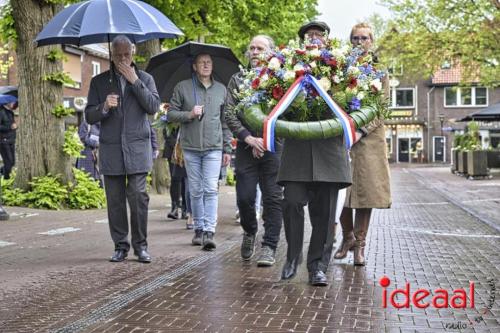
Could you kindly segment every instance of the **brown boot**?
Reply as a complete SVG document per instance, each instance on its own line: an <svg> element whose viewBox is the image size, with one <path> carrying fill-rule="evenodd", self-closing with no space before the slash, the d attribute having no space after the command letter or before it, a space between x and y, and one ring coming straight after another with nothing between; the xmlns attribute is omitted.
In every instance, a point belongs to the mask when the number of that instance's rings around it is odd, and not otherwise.
<svg viewBox="0 0 500 333"><path fill-rule="evenodd" d="M364 209L362 210L360 209L356 211L356 217L354 234L355 238L354 249L354 266L363 266L366 264L364 251L366 243L366 237L368 230L371 213L371 208L370 210Z"/></svg>
<svg viewBox="0 0 500 333"><path fill-rule="evenodd" d="M345 208L344 209L340 218L340 222L342 227L342 231L343 237L342 242L339 248L334 255L334 259L343 259L348 255L348 251L352 250L354 245L355 239L353 232L352 214L352 210Z"/></svg>

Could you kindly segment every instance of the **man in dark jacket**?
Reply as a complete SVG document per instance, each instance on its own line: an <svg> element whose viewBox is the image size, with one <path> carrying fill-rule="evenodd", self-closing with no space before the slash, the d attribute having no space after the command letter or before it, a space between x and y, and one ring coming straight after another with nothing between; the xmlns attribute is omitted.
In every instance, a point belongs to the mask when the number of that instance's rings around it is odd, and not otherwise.
<svg viewBox="0 0 500 333"><path fill-rule="evenodd" d="M288 245L287 254L287 259L282 271L282 279L289 279L295 276L298 266L301 261L304 231L304 206L308 204L310 220L312 225L312 230L307 260L307 266L309 273L309 283L315 286L324 286L328 285L326 274L333 249L333 227L336 203L339 189L345 188L351 184L351 175L348 154L344 145L342 135L334 138L315 140L307 140L285 139L278 178L278 182L284 186L283 210L285 233ZM302 39L306 35L320 33L328 33L329 29L324 22L311 22L299 29L299 35Z"/></svg>
<svg viewBox="0 0 500 333"><path fill-rule="evenodd" d="M109 226L115 246L115 252L111 258L111 262L119 262L125 259L130 248L128 240L128 224L126 199L129 203L131 214L132 246L139 262L151 263L151 257L147 250L147 222L149 197L146 191L146 175L151 170L153 156L151 142L151 130L147 115L156 113L160 106L160 100L153 78L148 74L135 68L132 62L134 46L126 36L116 36L112 44L112 52L113 70L105 72L93 78L91 82L85 116L89 124L101 122L99 142L99 161L100 171L104 178L107 201Z"/></svg>
<svg viewBox="0 0 500 333"><path fill-rule="evenodd" d="M11 171L15 163L15 147L17 124L15 120L14 111L17 107L17 100L16 96L2 95L4 103L0 107L0 153L3 163L3 175L5 179L9 179Z"/></svg>
<svg viewBox="0 0 500 333"><path fill-rule="evenodd" d="M259 183L262 194L264 212L263 216L265 232L263 238L261 253L257 261L258 266L272 266L275 262L275 253L278 243L283 218L281 209L282 189L276 182L280 159L281 145L276 141L276 154L264 150L262 137L251 131L245 124L235 107L239 101L237 95L242 79L239 73L234 75L228 85L228 90L225 103L227 123L233 134L238 139L235 164L236 176L237 203L240 215L240 222L244 231L241 249L242 260L250 260L254 253L256 235L258 228L258 224L255 207L256 187ZM268 52L275 46L273 41L269 36L258 35L251 40L247 53L252 67L257 67L260 60L260 55Z"/></svg>

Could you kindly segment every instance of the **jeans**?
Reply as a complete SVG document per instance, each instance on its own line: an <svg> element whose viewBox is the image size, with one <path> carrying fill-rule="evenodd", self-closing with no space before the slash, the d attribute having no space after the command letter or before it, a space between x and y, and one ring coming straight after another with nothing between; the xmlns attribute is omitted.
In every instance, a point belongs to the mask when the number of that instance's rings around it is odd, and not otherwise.
<svg viewBox="0 0 500 333"><path fill-rule="evenodd" d="M184 158L189 184L189 189L191 201L191 207L195 230L199 230L215 232L217 220L218 196L218 182L222 159L222 154L220 150L199 151L189 150L183 150Z"/></svg>

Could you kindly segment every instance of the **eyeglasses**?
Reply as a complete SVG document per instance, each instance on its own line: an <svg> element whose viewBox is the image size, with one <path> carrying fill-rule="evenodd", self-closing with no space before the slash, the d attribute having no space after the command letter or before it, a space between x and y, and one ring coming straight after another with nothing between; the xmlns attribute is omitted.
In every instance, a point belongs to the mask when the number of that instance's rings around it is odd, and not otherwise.
<svg viewBox="0 0 500 333"><path fill-rule="evenodd" d="M368 36L352 36L351 40L352 39L354 41L358 41L360 40L365 41L370 40L370 37Z"/></svg>

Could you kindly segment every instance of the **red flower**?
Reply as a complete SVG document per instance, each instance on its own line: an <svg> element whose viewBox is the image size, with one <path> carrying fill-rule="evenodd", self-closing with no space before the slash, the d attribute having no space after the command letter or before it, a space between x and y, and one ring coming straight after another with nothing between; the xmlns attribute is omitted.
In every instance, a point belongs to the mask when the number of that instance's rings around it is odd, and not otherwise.
<svg viewBox="0 0 500 333"><path fill-rule="evenodd" d="M251 84L252 89L256 90L259 86L260 84L260 80L261 79L257 78L252 81L252 86Z"/></svg>
<svg viewBox="0 0 500 333"><path fill-rule="evenodd" d="M348 87L352 89L356 87L357 85L357 79L355 78L351 78L349 82Z"/></svg>
<svg viewBox="0 0 500 333"><path fill-rule="evenodd" d="M297 70L296 72L295 70L296 78L297 78L304 75L305 74L305 70Z"/></svg>
<svg viewBox="0 0 500 333"><path fill-rule="evenodd" d="M284 49L286 46L285 44L280 44L279 47L280 50Z"/></svg>
<svg viewBox="0 0 500 333"><path fill-rule="evenodd" d="M265 75L269 70L267 67L265 67L260 71L259 76L259 78Z"/></svg>
<svg viewBox="0 0 500 333"><path fill-rule="evenodd" d="M336 69L338 64L336 59L329 59L325 61L327 65L328 65L334 68L335 69Z"/></svg>
<svg viewBox="0 0 500 333"><path fill-rule="evenodd" d="M295 50L296 54L301 55L307 54L306 53L306 51L298 49Z"/></svg>
<svg viewBox="0 0 500 333"><path fill-rule="evenodd" d="M280 101L284 94L284 90L283 89L280 85L275 85L272 90L272 94L273 98Z"/></svg>

